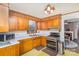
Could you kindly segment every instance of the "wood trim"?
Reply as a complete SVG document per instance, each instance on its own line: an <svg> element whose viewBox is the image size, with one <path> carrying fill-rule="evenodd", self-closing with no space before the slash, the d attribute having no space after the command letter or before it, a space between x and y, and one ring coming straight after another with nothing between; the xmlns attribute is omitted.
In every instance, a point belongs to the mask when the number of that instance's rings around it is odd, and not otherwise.
<svg viewBox="0 0 79 59"><path fill-rule="evenodd" d="M29 17L29 19L31 19L35 21L40 21L40 18L33 16L26 14L24 14L24 13L12 10L9 11L12 12L13 12L24 15Z"/></svg>
<svg viewBox="0 0 79 59"><path fill-rule="evenodd" d="M27 14L23 14L22 12L15 11L13 10L9 10L11 11L22 14L28 16L29 18L33 20L38 22L39 21L44 21L49 19L47 18L52 18L59 15L62 16L70 14L79 12L79 10L77 11L75 11L63 14L58 14L53 16L49 16L44 18L40 18L33 16ZM0 5L3 5L3 4L0 3ZM5 6L6 5L4 5L4 6ZM37 21L37 19L38 19L38 20Z"/></svg>
<svg viewBox="0 0 79 59"><path fill-rule="evenodd" d="M42 19L41 21L48 21L49 19L53 19L61 16L61 14L56 15L43 18Z"/></svg>
<svg viewBox="0 0 79 59"><path fill-rule="evenodd" d="M70 12L68 13L62 14L62 16L70 14L79 12L79 10L77 11Z"/></svg>
<svg viewBox="0 0 79 59"><path fill-rule="evenodd" d="M24 14L24 13L12 10L9 11L12 12L13 12L24 15L30 17L28 18L37 22L42 21L44 21L55 18L56 17L61 16L61 14L56 15L43 18L40 18L33 16L26 14Z"/></svg>

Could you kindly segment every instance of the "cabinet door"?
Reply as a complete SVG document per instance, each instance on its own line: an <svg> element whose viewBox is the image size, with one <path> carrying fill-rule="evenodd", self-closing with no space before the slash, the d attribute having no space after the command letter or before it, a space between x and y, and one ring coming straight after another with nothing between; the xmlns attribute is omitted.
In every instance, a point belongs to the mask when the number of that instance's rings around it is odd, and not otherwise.
<svg viewBox="0 0 79 59"><path fill-rule="evenodd" d="M34 47L36 47L40 46L40 38L34 38L34 42L32 43L34 43Z"/></svg>
<svg viewBox="0 0 79 59"><path fill-rule="evenodd" d="M18 56L19 54L18 50L19 52L19 45L17 44L15 45L9 46L2 48L0 48L0 56Z"/></svg>
<svg viewBox="0 0 79 59"><path fill-rule="evenodd" d="M41 26L42 30L47 30L48 28L48 24L45 20L44 22L41 22Z"/></svg>
<svg viewBox="0 0 79 59"><path fill-rule="evenodd" d="M20 41L20 55L21 55L29 51L33 48L33 40L31 39L24 39Z"/></svg>
<svg viewBox="0 0 79 59"><path fill-rule="evenodd" d="M16 31L18 28L18 23L16 13L12 13L11 15L10 13L9 22L9 30L12 31Z"/></svg>
<svg viewBox="0 0 79 59"><path fill-rule="evenodd" d="M54 20L53 18L53 28L59 28L60 26L60 19L59 18L55 18Z"/></svg>
<svg viewBox="0 0 79 59"><path fill-rule="evenodd" d="M25 30L28 30L29 28L29 17L27 15L25 18L25 23L24 21L25 25Z"/></svg>
<svg viewBox="0 0 79 59"><path fill-rule="evenodd" d="M40 30L41 30L41 22L37 22L37 29Z"/></svg>
<svg viewBox="0 0 79 59"><path fill-rule="evenodd" d="M46 37L41 37L41 46L46 46Z"/></svg>
<svg viewBox="0 0 79 59"><path fill-rule="evenodd" d="M30 51L33 47L33 43L32 39L27 39L23 41L24 47L24 52L26 52Z"/></svg>
<svg viewBox="0 0 79 59"><path fill-rule="evenodd" d="M53 20L49 20L48 23L48 27L49 29L53 27Z"/></svg>
<svg viewBox="0 0 79 59"><path fill-rule="evenodd" d="M8 7L1 5L0 6L0 32L8 32L9 31L8 20Z"/></svg>
<svg viewBox="0 0 79 59"><path fill-rule="evenodd" d="M16 44L15 47L14 51L15 49L15 56L19 56L20 54L19 55L20 51L19 52L20 45L18 44Z"/></svg>
<svg viewBox="0 0 79 59"><path fill-rule="evenodd" d="M23 16L19 16L18 19L18 30L27 30L28 28L28 20L26 16L22 15Z"/></svg>
<svg viewBox="0 0 79 59"><path fill-rule="evenodd" d="M3 48L0 48L0 56L6 56L5 51L7 51Z"/></svg>
<svg viewBox="0 0 79 59"><path fill-rule="evenodd" d="M24 50L23 47L24 49L23 44L23 40L19 40L20 44L19 45L19 55L20 55L24 54Z"/></svg>
<svg viewBox="0 0 79 59"><path fill-rule="evenodd" d="M33 46L36 47L37 47L37 39L34 39L33 42Z"/></svg>
<svg viewBox="0 0 79 59"><path fill-rule="evenodd" d="M24 22L23 24L24 20L22 17L18 17L18 30L23 30L24 28Z"/></svg>
<svg viewBox="0 0 79 59"><path fill-rule="evenodd" d="M37 38L37 46L40 46L40 38Z"/></svg>
<svg viewBox="0 0 79 59"><path fill-rule="evenodd" d="M10 31L25 30L27 30L29 25L28 24L28 19L30 19L26 16L12 11L10 11L9 23Z"/></svg>

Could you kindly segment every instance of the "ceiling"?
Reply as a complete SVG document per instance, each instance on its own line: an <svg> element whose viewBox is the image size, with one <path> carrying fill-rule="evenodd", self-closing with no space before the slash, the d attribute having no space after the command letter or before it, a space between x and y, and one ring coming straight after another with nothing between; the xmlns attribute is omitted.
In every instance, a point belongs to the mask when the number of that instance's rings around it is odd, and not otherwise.
<svg viewBox="0 0 79 59"><path fill-rule="evenodd" d="M16 10L14 11L22 12L22 13L34 16L41 18L42 18L55 15L58 14L63 14L75 11L78 11L79 9L79 3L53 3L55 4L51 3L51 5L55 7L56 10L53 12L53 14L48 15L44 13L44 8L46 7L47 3L10 3L10 6L9 6L11 10Z"/></svg>

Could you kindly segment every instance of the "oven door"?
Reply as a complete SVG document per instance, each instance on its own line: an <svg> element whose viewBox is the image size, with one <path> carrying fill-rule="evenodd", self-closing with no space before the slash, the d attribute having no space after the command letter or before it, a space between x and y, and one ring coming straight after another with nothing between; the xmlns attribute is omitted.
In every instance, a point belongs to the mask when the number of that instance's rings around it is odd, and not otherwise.
<svg viewBox="0 0 79 59"><path fill-rule="evenodd" d="M15 35L13 34L7 34L6 36L6 40L10 40L15 38Z"/></svg>
<svg viewBox="0 0 79 59"><path fill-rule="evenodd" d="M0 34L0 42L4 42L5 41L4 38L4 34Z"/></svg>

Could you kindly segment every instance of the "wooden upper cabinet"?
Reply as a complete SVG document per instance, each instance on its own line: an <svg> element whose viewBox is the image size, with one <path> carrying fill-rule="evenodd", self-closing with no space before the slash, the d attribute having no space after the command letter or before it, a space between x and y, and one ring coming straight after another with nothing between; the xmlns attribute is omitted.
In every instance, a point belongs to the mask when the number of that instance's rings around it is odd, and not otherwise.
<svg viewBox="0 0 79 59"><path fill-rule="evenodd" d="M13 12L10 12L9 19L9 30L12 31L16 31L18 29L18 25L17 16L16 17L17 14Z"/></svg>
<svg viewBox="0 0 79 59"><path fill-rule="evenodd" d="M22 15L23 16L18 16L18 20L17 18L18 22L18 30L27 30L27 24L28 22L26 16Z"/></svg>
<svg viewBox="0 0 79 59"><path fill-rule="evenodd" d="M46 21L48 22L48 29L52 28L53 24L53 20Z"/></svg>
<svg viewBox="0 0 79 59"><path fill-rule="evenodd" d="M57 17L50 19L50 21L48 21L49 25L49 28L58 29L60 28L60 22L61 20L59 16L55 16Z"/></svg>
<svg viewBox="0 0 79 59"><path fill-rule="evenodd" d="M47 30L48 28L49 22L45 21L41 21L37 23L37 26L38 30Z"/></svg>
<svg viewBox="0 0 79 59"><path fill-rule="evenodd" d="M55 29L60 29L61 17L61 15L57 15L55 16L54 16L42 19L42 21L38 21L37 25L38 29L38 30L42 30Z"/></svg>
<svg viewBox="0 0 79 59"><path fill-rule="evenodd" d="M37 22L37 29L40 30L41 30L41 22L39 22L41 21Z"/></svg>
<svg viewBox="0 0 79 59"><path fill-rule="evenodd" d="M52 29L50 28L55 29L59 29L60 27L61 20L60 16L55 16L51 18L49 16L48 20L43 21L46 22L47 21L45 28L47 26L48 29ZM43 25L43 27L44 27L44 26Z"/></svg>
<svg viewBox="0 0 79 59"><path fill-rule="evenodd" d="M42 23L41 21L41 29L43 30L47 30L48 28L48 22L47 21L43 21Z"/></svg>
<svg viewBox="0 0 79 59"><path fill-rule="evenodd" d="M57 18L53 19L53 28L59 28L60 26L60 20L61 22L60 18Z"/></svg>
<svg viewBox="0 0 79 59"><path fill-rule="evenodd" d="M0 6L0 32L8 32L9 31L8 22L8 7L1 5Z"/></svg>
<svg viewBox="0 0 79 59"><path fill-rule="evenodd" d="M14 31L27 30L28 28L28 17L25 15L19 13L13 12L11 10L10 14L9 23L10 31Z"/></svg>

